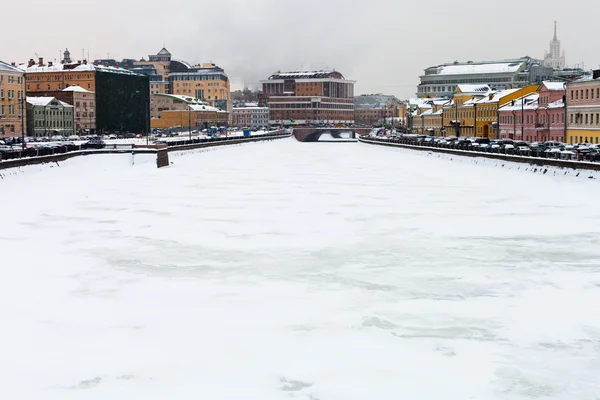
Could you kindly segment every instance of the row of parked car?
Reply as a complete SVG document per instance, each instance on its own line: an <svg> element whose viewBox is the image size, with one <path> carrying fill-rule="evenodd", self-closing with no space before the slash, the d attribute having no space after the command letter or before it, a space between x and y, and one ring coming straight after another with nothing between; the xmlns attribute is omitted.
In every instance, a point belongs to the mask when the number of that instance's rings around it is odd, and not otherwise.
<svg viewBox="0 0 600 400"><path fill-rule="evenodd" d="M571 145L555 141L535 142L531 142L509 139L495 139L471 137L457 137L453 136L445 137L440 137L411 134L406 134L391 132L385 132L384 134L376 133L371 137L377 137L384 140L391 140L409 144L465 150L494 153L529 156L569 160L584 160L598 162L600 161L600 145L588 143L580 143Z"/></svg>

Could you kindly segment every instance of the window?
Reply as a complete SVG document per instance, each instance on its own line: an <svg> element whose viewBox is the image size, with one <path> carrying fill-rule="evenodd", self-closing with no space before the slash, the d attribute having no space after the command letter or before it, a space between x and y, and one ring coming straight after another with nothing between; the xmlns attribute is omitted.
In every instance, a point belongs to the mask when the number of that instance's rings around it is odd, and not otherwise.
<svg viewBox="0 0 600 400"><path fill-rule="evenodd" d="M585 98L586 100L589 99L589 91L587 88L585 91Z"/></svg>
<svg viewBox="0 0 600 400"><path fill-rule="evenodd" d="M588 114L585 114L585 123L587 126L588 122Z"/></svg>
<svg viewBox="0 0 600 400"><path fill-rule="evenodd" d="M578 100L579 98L579 91L577 91L579 90L575 91L575 99Z"/></svg>
<svg viewBox="0 0 600 400"><path fill-rule="evenodd" d="M574 98L574 91L572 90L570 90L570 100L572 101Z"/></svg>

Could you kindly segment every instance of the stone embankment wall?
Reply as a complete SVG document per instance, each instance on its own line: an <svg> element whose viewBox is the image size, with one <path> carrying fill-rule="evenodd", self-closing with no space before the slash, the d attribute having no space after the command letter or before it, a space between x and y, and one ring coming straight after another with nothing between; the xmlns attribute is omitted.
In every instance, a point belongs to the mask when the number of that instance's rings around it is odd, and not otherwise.
<svg viewBox="0 0 600 400"><path fill-rule="evenodd" d="M525 163L542 167L545 166L573 169L600 171L600 163L543 158L504 154L489 153L476 151L461 150L435 147L406 144L384 139L363 137L359 137L359 142L375 145L403 148L412 150L439 153L450 154L458 156L486 158L511 162Z"/></svg>

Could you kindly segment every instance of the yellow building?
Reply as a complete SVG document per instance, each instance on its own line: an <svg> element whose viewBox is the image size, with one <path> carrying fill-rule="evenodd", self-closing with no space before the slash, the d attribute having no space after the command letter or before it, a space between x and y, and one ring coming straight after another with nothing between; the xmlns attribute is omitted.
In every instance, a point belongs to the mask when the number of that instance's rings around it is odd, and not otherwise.
<svg viewBox="0 0 600 400"><path fill-rule="evenodd" d="M154 129L158 128L163 129L180 126L184 128L201 129L205 127L214 125L223 126L228 122L228 112L209 105L199 99L187 96L167 94L154 94L151 111L151 128Z"/></svg>
<svg viewBox="0 0 600 400"><path fill-rule="evenodd" d="M15 66L0 61L0 137L21 136L21 129L27 129L22 123L26 120L25 89L25 85L24 72Z"/></svg>
<svg viewBox="0 0 600 400"><path fill-rule="evenodd" d="M451 103L445 106L443 111L444 127L445 131L451 134L456 134L458 125L459 136L497 138L498 108L514 100L538 91L540 84L534 84L518 89L512 89L500 91L494 91L487 85L458 85Z"/></svg>
<svg viewBox="0 0 600 400"><path fill-rule="evenodd" d="M510 89L499 91L490 92L485 96L474 102L471 105L473 109L474 123L476 126L476 132L475 136L479 137L494 138L498 137L497 131L498 127L498 109L514 100L539 92L540 84L534 84L518 89Z"/></svg>
<svg viewBox="0 0 600 400"><path fill-rule="evenodd" d="M443 109L444 105L448 104L450 100L435 98L420 98L418 99L412 99L410 104L413 111L411 119L412 119L412 132L434 136L444 136L443 123L444 114L443 113Z"/></svg>
<svg viewBox="0 0 600 400"><path fill-rule="evenodd" d="M223 69L213 64L204 64L192 67L188 72L177 72L169 74L169 79L171 83L171 93L179 95L192 96L208 102L213 106L229 110L230 106L230 81Z"/></svg>

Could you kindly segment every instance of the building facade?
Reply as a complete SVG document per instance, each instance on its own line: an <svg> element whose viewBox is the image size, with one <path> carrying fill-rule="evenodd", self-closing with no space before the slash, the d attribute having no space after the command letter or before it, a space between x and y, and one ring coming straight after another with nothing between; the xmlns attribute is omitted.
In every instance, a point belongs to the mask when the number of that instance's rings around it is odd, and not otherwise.
<svg viewBox="0 0 600 400"><path fill-rule="evenodd" d="M270 110L270 124L277 124L341 123L346 124L354 123L355 114L354 101L354 87L355 81L348 80L340 73L336 71L300 71L298 72L278 72L272 75L266 80L261 81L264 99Z"/></svg>
<svg viewBox="0 0 600 400"><path fill-rule="evenodd" d="M232 111L232 125L241 128L245 127L254 128L267 127L269 124L269 107L234 107Z"/></svg>
<svg viewBox="0 0 600 400"><path fill-rule="evenodd" d="M398 117L398 111L402 104L394 95L373 94L369 95L363 94L354 98L355 108L355 123L362 125L371 125L382 124L386 120L390 120Z"/></svg>
<svg viewBox="0 0 600 400"><path fill-rule="evenodd" d="M96 131L96 111L95 93L87 90L79 86L70 86L60 91L50 91L38 93L38 96L45 97L53 97L74 107L74 114L75 132L78 134L94 134Z"/></svg>
<svg viewBox="0 0 600 400"><path fill-rule="evenodd" d="M460 84L469 84L488 85L495 91L525 87L532 84L540 84L544 81L551 80L558 80L569 81L578 79L589 74L589 72L579 68L554 68L550 66L545 66L544 61L526 57L520 58L494 61L482 61L476 62L470 61L463 63L457 61L453 63L434 66L426 69L424 75L420 77L420 83L417 88L417 97L441 97L450 98Z"/></svg>
<svg viewBox="0 0 600 400"><path fill-rule="evenodd" d="M164 129L177 128L197 130L208 128L210 126L225 126L228 124L229 116L227 111L219 109L208 104L200 99L188 96L169 94L154 94L151 124L151 129Z"/></svg>
<svg viewBox="0 0 600 400"><path fill-rule="evenodd" d="M200 99L209 103L210 105L227 111L231 109L230 94L230 82L228 77L224 70L214 64L202 64L202 65L189 68L187 72L177 72L169 74L170 89L170 93L179 95L190 96Z"/></svg>
<svg viewBox="0 0 600 400"><path fill-rule="evenodd" d="M51 92L61 92L66 88L73 86L78 86L90 92L94 92L95 98L95 110L87 112L84 120L90 117L89 112L93 113L96 117L95 126L97 132L105 133L114 132L125 132L144 133L149 129L149 121L150 93L148 76L135 73L124 68L102 65L98 63L88 64L86 60L72 64L62 63L55 66L51 61L46 65L41 57L37 64L31 60L24 67L27 96L35 97Z"/></svg>
<svg viewBox="0 0 600 400"><path fill-rule="evenodd" d="M557 21L554 21L554 35L553 39L550 43L549 52L545 52L544 59L544 66L559 69L564 68L566 63L564 51L561 51L561 44L557 37Z"/></svg>
<svg viewBox="0 0 600 400"><path fill-rule="evenodd" d="M27 129L23 124L26 117L25 92L25 81L23 71L14 65L8 64L0 61L0 137L20 136L22 129Z"/></svg>
<svg viewBox="0 0 600 400"><path fill-rule="evenodd" d="M53 97L28 97L26 98L28 111L27 118L28 132L30 136L50 136L57 135L68 136L75 133L74 116L74 107Z"/></svg>
<svg viewBox="0 0 600 400"><path fill-rule="evenodd" d="M575 82L568 83L566 88L567 110L567 123L566 142L571 144L580 143L599 143L600 133L600 70L594 70L592 76L587 77Z"/></svg>

